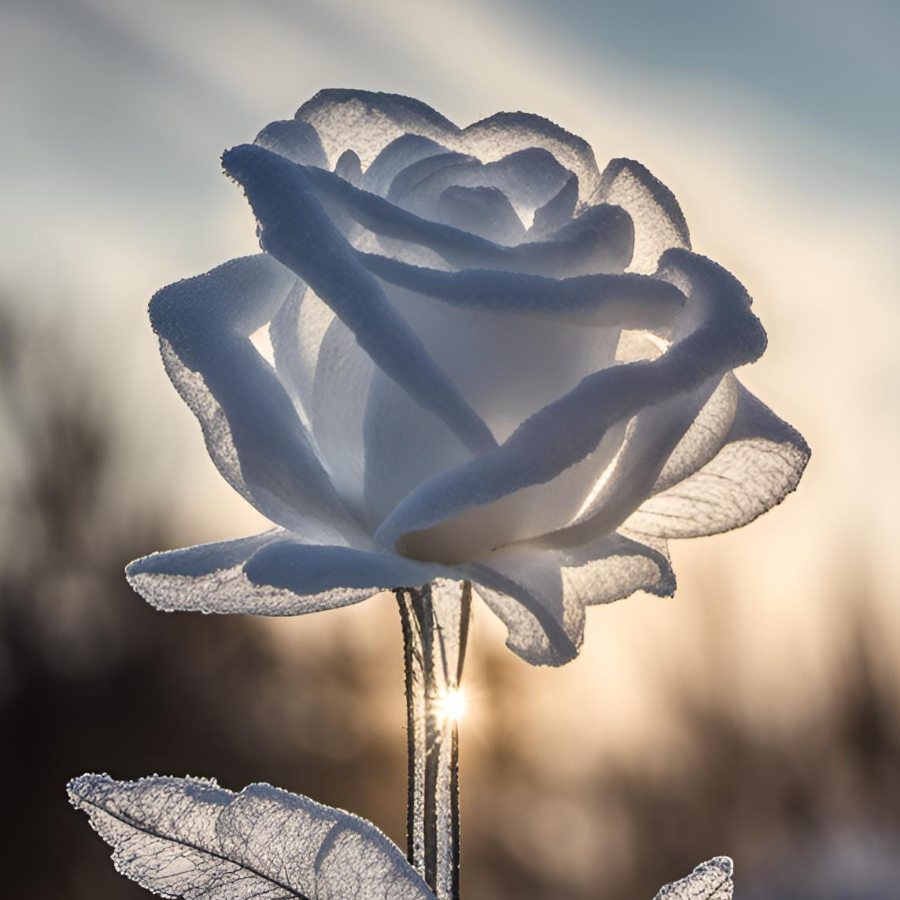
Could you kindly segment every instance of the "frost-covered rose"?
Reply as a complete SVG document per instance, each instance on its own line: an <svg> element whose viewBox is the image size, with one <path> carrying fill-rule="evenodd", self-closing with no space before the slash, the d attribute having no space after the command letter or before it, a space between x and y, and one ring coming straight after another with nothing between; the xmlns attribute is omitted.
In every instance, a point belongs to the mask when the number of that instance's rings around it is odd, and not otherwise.
<svg viewBox="0 0 900 900"><path fill-rule="evenodd" d="M461 130L423 103L399 96L328 89L223 158L225 171L243 188L257 218L262 255L235 260L158 292L150 312L169 376L203 427L209 453L224 477L277 527L259 536L150 556L129 566L131 584L160 608L288 616L353 603L383 589L417 587L436 579L466 579L508 627L510 647L529 662L558 664L573 658L581 642L585 607L643 591L671 595L675 583L666 552L666 540L717 533L749 522L794 489L809 455L804 439L739 384L731 371L760 357L767 341L742 285L719 265L690 251L687 226L673 194L637 162L616 158L601 173L586 142L537 115L500 113Z"/></svg>

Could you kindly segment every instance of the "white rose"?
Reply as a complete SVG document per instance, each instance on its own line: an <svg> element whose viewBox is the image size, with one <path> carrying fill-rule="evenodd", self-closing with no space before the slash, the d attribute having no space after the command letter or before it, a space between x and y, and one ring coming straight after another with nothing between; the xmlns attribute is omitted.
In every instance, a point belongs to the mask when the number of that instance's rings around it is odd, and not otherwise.
<svg viewBox="0 0 900 900"><path fill-rule="evenodd" d="M810 453L802 437L741 386L731 371L760 357L767 341L742 285L722 267L690 251L687 225L671 192L638 163L617 158L601 173L586 142L537 115L501 113L461 130L419 101L392 95L328 89L223 158L225 171L242 185L258 220L262 252L161 290L150 305L167 372L202 425L210 455L224 477L277 527L259 536L152 555L129 566L130 583L153 605L168 610L293 615L357 602L383 589L418 587L438 578L467 580L509 628L508 646L531 663L561 664L580 648L586 606L620 599L638 590L670 595L676 586L666 551L666 540L717 533L748 523L795 488Z"/></svg>

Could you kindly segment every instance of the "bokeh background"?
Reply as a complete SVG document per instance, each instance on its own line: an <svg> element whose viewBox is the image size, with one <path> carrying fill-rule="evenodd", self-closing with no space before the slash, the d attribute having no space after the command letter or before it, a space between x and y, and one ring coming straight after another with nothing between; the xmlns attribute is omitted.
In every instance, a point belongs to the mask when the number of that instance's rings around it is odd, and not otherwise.
<svg viewBox="0 0 900 900"><path fill-rule="evenodd" d="M715 853L735 856L739 898L896 898L900 879L900 566L896 461L900 456L900 299L897 288L900 6L892 0L619 0L454 0L254 0L0 0L0 826L6 900L138 898L144 892L113 873L106 848L65 801L64 781L87 770L129 778L151 773L211 775L232 789L260 779L361 813L402 844L405 794L401 644L395 603L386 595L354 608L284 621L155 614L123 582L123 564L152 550L252 533L264 523L222 481L206 458L199 430L164 375L146 316L147 300L158 287L255 249L254 223L240 192L219 173L218 156L327 86L358 87L417 95L462 125L502 109L541 112L591 141L600 164L615 155L638 158L673 189L685 210L696 249L729 267L747 286L771 338L767 355L740 377L810 441L814 456L797 495L741 532L671 545L680 588L674 601L640 596L590 612L583 655L563 670L532 670L503 648L503 628L478 605L466 677L471 709L462 724L463 892L468 899L640 900Z"/></svg>

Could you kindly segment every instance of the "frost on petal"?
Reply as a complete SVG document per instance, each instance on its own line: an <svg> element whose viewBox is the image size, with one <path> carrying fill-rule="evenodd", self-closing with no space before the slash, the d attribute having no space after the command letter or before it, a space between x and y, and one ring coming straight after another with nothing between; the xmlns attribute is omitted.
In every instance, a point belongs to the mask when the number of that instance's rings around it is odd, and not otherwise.
<svg viewBox="0 0 900 900"><path fill-rule="evenodd" d="M809 447L800 434L777 416L742 386L738 386L737 410L722 447L708 462L688 477L662 489L646 500L623 525L630 533L651 535L666 538L682 538L703 536L730 530L748 523L781 501L796 488L810 455Z"/></svg>
<svg viewBox="0 0 900 900"><path fill-rule="evenodd" d="M441 143L459 141L459 128L425 103L402 95L347 89L324 89L299 108L294 117L314 126L320 137L329 161L333 164L344 150L351 149L358 155L364 168L369 166L382 150L395 140L406 134L420 135Z"/></svg>
<svg viewBox="0 0 900 900"><path fill-rule="evenodd" d="M669 596L674 592L675 580L664 546L650 547L616 533L582 547L569 549L547 547L536 541L512 545L489 555L481 561L462 566L458 569L472 579L479 595L509 629L507 646L529 663L537 665L562 665L576 656L582 642L586 607L616 601L641 590L660 596Z"/></svg>
<svg viewBox="0 0 900 900"><path fill-rule="evenodd" d="M228 482L272 521L290 528L310 515L330 524L335 534L349 534L358 530L339 499L310 442L308 434L280 380L248 336L269 320L297 280L294 275L266 254L228 262L204 275L176 283L156 293L150 305L151 322L160 339L163 362L176 388L200 422L211 458Z"/></svg>
<svg viewBox="0 0 900 900"><path fill-rule="evenodd" d="M698 865L691 874L684 878L662 887L653 900L732 900L733 892L733 861L728 857L720 856Z"/></svg>
<svg viewBox="0 0 900 900"><path fill-rule="evenodd" d="M630 271L649 274L654 271L663 252L671 248L690 249L690 239L687 225L679 205L673 193L641 164L630 159L615 159L609 163L603 173L599 187L592 202L614 204L625 208L635 223L635 245Z"/></svg>
<svg viewBox="0 0 900 900"><path fill-rule="evenodd" d="M507 515L518 491L530 491L529 504L538 509L546 506L553 479L597 450L609 429L647 408L699 390L734 367L755 360L765 348L765 333L750 309L745 289L727 271L706 259L685 251L669 250L661 262L663 275L682 284L689 297L688 315L692 329L657 359L610 367L588 376L574 389L524 422L499 449L434 478L415 490L378 529L376 546L395 547L415 558L457 562L511 542L569 526L579 510L572 509L569 519L534 518L534 525L543 525L543 530L523 535L516 516ZM619 522L645 498L633 495L631 509L621 509ZM658 470L648 484L648 493L658 474ZM555 515L565 512L557 507L553 511Z"/></svg>
<svg viewBox="0 0 900 900"><path fill-rule="evenodd" d="M398 173L425 158L442 154L447 152L447 148L428 138L414 134L404 134L394 140L381 151L364 173L361 187L367 191L385 197Z"/></svg>
<svg viewBox="0 0 900 900"><path fill-rule="evenodd" d="M248 538L153 554L131 563L126 570L129 582L152 606L165 611L196 611L219 614L245 614L271 616L291 616L351 605L382 591L402 587L419 587L434 578L442 569L398 557L376 554L344 546L301 543L297 534L275 531Z"/></svg>
<svg viewBox="0 0 900 900"><path fill-rule="evenodd" d="M314 127L305 122L294 120L280 120L271 123L261 130L253 143L279 154L296 163L326 168L328 163L321 141Z"/></svg>
<svg viewBox="0 0 900 900"><path fill-rule="evenodd" d="M561 277L589 273L622 271L631 259L634 233L630 216L620 207L604 204L585 208L579 216L543 240L507 247L454 227L416 215L376 195L357 189L330 173L309 167L304 173L325 204L352 216L365 228L384 238L391 238L434 251L453 266L473 268L493 268Z"/></svg>
<svg viewBox="0 0 900 900"><path fill-rule="evenodd" d="M149 890L167 897L183 897L187 900L245 900L252 897L280 900L323 898L344 900L433 900L433 895L396 846L372 824L356 816L264 784L252 784L237 794L219 787L214 780L154 776L133 782L118 782L105 775L83 775L68 784L70 802L89 816L93 828L112 847L115 869Z"/></svg>
<svg viewBox="0 0 900 900"><path fill-rule="evenodd" d="M277 155L257 147L245 145L224 153L223 166L244 188L261 228L261 242L265 250L301 277L354 334L361 347L384 372L404 388L418 402L439 414L474 454L496 445L486 425L461 397L453 384L432 360L418 338L393 309L376 279L359 263L353 251L324 210L312 189L310 177L315 171L327 176L330 182L358 195L363 193L334 174L290 164ZM376 195L364 195L383 203Z"/></svg>
<svg viewBox="0 0 900 900"><path fill-rule="evenodd" d="M468 126L463 132L464 148L484 162L496 160L515 151L530 148L543 148L553 155L558 162L578 176L583 200L592 197L599 183L599 173L593 151L585 140L567 131L544 117L522 112L501 112Z"/></svg>

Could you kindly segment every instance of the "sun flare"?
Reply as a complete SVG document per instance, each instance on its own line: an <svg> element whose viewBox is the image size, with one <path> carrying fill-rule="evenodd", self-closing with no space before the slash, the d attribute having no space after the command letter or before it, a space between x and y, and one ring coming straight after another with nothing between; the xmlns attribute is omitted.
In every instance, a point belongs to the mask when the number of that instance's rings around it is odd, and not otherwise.
<svg viewBox="0 0 900 900"><path fill-rule="evenodd" d="M442 694L436 702L436 713L439 718L447 720L457 721L462 717L466 710L468 705L465 693L462 688L451 688Z"/></svg>

